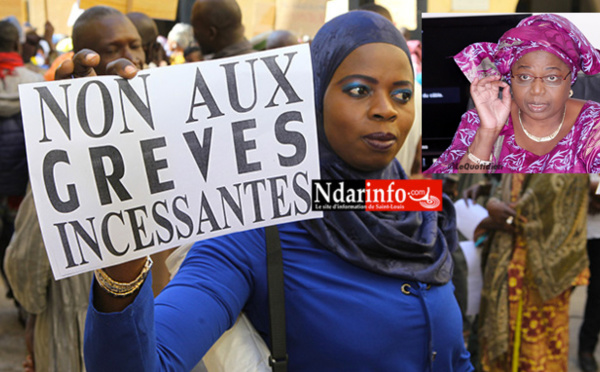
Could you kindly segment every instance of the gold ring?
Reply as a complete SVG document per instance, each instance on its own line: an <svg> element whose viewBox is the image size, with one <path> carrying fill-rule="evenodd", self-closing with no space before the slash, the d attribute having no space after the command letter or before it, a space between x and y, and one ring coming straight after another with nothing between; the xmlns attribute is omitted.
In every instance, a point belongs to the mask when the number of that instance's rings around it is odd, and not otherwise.
<svg viewBox="0 0 600 372"><path fill-rule="evenodd" d="M509 216L506 220L506 223L510 225L513 223L514 219L514 217L513 216Z"/></svg>

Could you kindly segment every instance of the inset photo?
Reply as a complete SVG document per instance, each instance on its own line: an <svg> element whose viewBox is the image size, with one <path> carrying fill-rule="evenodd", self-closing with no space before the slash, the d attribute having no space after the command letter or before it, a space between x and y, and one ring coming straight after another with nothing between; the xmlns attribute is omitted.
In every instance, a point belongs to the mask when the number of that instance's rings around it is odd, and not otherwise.
<svg viewBox="0 0 600 372"><path fill-rule="evenodd" d="M424 173L600 173L600 74L600 37L593 27L600 22L600 14L590 13L439 14L424 13L422 21L423 56L423 77L422 148Z"/></svg>

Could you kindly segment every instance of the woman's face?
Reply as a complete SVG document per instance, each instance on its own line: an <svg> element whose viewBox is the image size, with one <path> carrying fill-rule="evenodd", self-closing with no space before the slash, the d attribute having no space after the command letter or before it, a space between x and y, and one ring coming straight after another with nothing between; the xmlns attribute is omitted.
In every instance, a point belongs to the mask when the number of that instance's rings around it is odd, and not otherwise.
<svg viewBox="0 0 600 372"><path fill-rule="evenodd" d="M524 115L540 121L558 115L562 117L565 104L569 96L571 76L569 67L559 58L553 54L543 51L536 51L526 54L513 65L511 70L513 75L511 83L513 99ZM556 81L550 85L532 77L555 76L549 80Z"/></svg>
<svg viewBox="0 0 600 372"><path fill-rule="evenodd" d="M354 50L344 59L335 72L325 92L323 106L325 135L332 148L341 159L358 170L367 171L382 169L392 161L404 142L414 120L413 85L413 75L407 55L399 48L393 45L384 43L372 43L363 45Z"/></svg>

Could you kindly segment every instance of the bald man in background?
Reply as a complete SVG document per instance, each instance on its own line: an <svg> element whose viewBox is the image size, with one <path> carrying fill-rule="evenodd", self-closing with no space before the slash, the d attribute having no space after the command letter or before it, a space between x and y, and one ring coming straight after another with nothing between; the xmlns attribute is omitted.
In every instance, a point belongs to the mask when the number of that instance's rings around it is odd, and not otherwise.
<svg viewBox="0 0 600 372"><path fill-rule="evenodd" d="M158 34L159 36L158 28L155 21L144 13L138 12L131 12L126 15L132 22L136 28L142 40L142 47L146 56L145 61L145 66L150 67L159 67L168 65L168 59L165 51L161 44L157 40Z"/></svg>
<svg viewBox="0 0 600 372"><path fill-rule="evenodd" d="M77 20L73 28L73 50L75 54L72 60L67 60L56 70L55 80L65 79L73 77L82 77L102 75L120 75L127 78L134 77L138 70L142 69L145 59L145 55L142 46L142 40L134 24L123 14L116 9L104 6L95 6L85 11Z"/></svg>
<svg viewBox="0 0 600 372"><path fill-rule="evenodd" d="M191 23L194 30L194 36L200 47L203 55L206 57L212 55L211 59L215 59L240 55L253 52L252 46L244 35L244 27L242 23L242 16L240 8L238 4L235 0L197 0L192 9Z"/></svg>
<svg viewBox="0 0 600 372"><path fill-rule="evenodd" d="M283 47L290 46L298 44L298 38L291 32L287 30L276 30L271 32L268 37L266 43L266 49L268 50Z"/></svg>

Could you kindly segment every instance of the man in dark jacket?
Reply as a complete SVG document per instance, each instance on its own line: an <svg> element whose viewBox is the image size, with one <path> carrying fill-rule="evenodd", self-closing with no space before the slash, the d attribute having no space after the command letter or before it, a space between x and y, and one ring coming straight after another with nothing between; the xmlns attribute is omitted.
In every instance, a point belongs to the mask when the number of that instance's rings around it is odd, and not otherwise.
<svg viewBox="0 0 600 372"><path fill-rule="evenodd" d="M20 53L21 46L18 29L8 20L0 21L0 271L5 281L6 278L2 264L6 250L14 229L14 221L18 207L25 193L28 180L28 175L25 145L18 91L18 84L44 81L42 75L33 72L25 68Z"/></svg>

